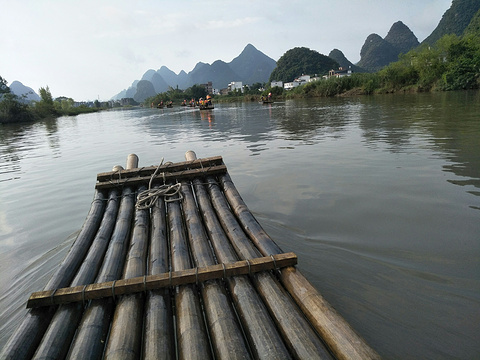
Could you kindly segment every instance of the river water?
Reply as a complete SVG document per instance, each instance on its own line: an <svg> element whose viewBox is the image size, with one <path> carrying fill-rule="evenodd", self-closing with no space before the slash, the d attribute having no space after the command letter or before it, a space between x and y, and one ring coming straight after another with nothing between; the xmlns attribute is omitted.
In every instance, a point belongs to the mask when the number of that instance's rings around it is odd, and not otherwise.
<svg viewBox="0 0 480 360"><path fill-rule="evenodd" d="M203 112L186 108L117 110L20 125L0 125L0 350L25 314L25 304L31 292L42 290L56 265L62 260L82 226L92 201L97 173L108 171L116 164L124 165L128 153L137 153L141 166L157 165L162 161L183 161L186 150L194 150L198 157L222 156L237 187L252 212L283 250L295 252L299 258L299 267L320 292L384 358L474 359L480 357L480 92L455 92L451 93L292 100L266 105L256 103L218 104L213 111Z"/></svg>

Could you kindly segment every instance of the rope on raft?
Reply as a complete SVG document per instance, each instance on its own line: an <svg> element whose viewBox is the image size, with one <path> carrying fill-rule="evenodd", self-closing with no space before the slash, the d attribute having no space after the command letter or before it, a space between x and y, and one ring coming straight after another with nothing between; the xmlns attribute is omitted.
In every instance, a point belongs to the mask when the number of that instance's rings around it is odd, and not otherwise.
<svg viewBox="0 0 480 360"><path fill-rule="evenodd" d="M171 185L166 184L153 188L151 187L153 180L159 175L158 172L160 168L163 164L164 159L163 157L160 163L155 171L152 175L150 179L148 189L140 192L137 198L137 201L135 206L137 210L143 210L148 209L154 206L159 197L164 197L166 202L180 201L184 198L180 190L182 184L178 183ZM163 177L165 184L165 173L160 173Z"/></svg>

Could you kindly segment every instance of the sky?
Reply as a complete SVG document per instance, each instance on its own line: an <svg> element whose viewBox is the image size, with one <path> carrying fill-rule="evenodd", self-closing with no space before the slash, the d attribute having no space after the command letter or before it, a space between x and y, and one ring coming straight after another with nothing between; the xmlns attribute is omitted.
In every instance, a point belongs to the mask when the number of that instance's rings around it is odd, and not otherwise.
<svg viewBox="0 0 480 360"><path fill-rule="evenodd" d="M16 80L38 92L39 87L49 87L53 97L66 96L78 101L107 100L128 87L150 69L158 70L163 65L178 74L182 70L190 72L198 62L211 63L217 60L229 62L239 55L248 43L276 61L287 51L295 47L306 47L325 55L338 48L353 63L360 61L360 51L368 35L375 33L384 38L395 21L403 21L421 42L435 29L444 13L450 7L452 0L347 0L342 2L323 0L277 0L273 1L243 0L178 0L174 1L152 0L84 0L80 1L66 0L0 0L0 75L10 84Z"/></svg>

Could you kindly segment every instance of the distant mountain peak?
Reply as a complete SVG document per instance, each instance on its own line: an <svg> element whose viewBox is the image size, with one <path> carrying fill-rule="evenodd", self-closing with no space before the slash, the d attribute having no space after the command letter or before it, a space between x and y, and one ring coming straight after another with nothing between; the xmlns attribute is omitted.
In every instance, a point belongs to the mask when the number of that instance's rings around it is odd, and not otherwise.
<svg viewBox="0 0 480 360"><path fill-rule="evenodd" d="M390 63L398 60L398 56L402 53L406 53L420 44L418 40L411 30L401 21L398 21L392 25L386 37L384 38L374 33L369 35L361 49L361 60L356 64L359 66L369 71L377 71L384 67Z"/></svg>
<svg viewBox="0 0 480 360"><path fill-rule="evenodd" d="M359 72L365 72L365 70L355 65L348 60L343 53L343 52L338 49L334 49L329 53L328 57L329 57L337 62L340 66L341 67L345 69L351 68L352 71L356 73Z"/></svg>
<svg viewBox="0 0 480 360"><path fill-rule="evenodd" d="M247 44L240 54L229 63L219 59L215 61L211 64L199 62L195 65L194 69L187 74L183 69L178 75L165 66L161 66L158 71L149 70L144 73L142 80L147 80L151 82L156 92L165 92L169 87L185 89L195 84L203 84L211 81L214 87L218 89L226 88L229 83L233 81L241 81L245 84L252 84L256 82L262 83L267 82L271 73L276 66L276 62L272 59L257 49L251 44ZM127 91L122 91L113 98L118 99L119 97L135 93L137 84L133 84ZM142 83L142 94L146 94L151 88Z"/></svg>
<svg viewBox="0 0 480 360"><path fill-rule="evenodd" d="M26 86L19 81L14 80L9 86L11 92L16 95L22 99L25 99L25 101L40 101L40 96L31 88L27 86Z"/></svg>
<svg viewBox="0 0 480 360"><path fill-rule="evenodd" d="M403 22L399 21L393 24L384 40L395 46L401 53L405 53L416 47L420 44L417 38L411 30Z"/></svg>

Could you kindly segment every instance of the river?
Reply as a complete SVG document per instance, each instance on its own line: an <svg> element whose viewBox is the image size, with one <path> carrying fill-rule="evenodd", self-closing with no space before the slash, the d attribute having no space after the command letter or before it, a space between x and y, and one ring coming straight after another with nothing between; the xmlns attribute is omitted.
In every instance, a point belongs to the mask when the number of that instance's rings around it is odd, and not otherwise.
<svg viewBox="0 0 480 360"><path fill-rule="evenodd" d="M265 229L283 250L295 252L299 256L298 266L320 292L384 358L474 359L480 356L480 92L452 92L446 93L391 95L282 101L267 105L255 103L217 104L213 111L202 112L188 108L115 110L20 125L0 125L0 350L25 314L25 304L31 292L41 290L72 244L84 221L92 201L97 173L108 171L116 164L124 165L128 154L137 153L141 166L157 165L162 161L183 161L186 150L194 150L198 157L222 156L237 187L249 207Z"/></svg>

